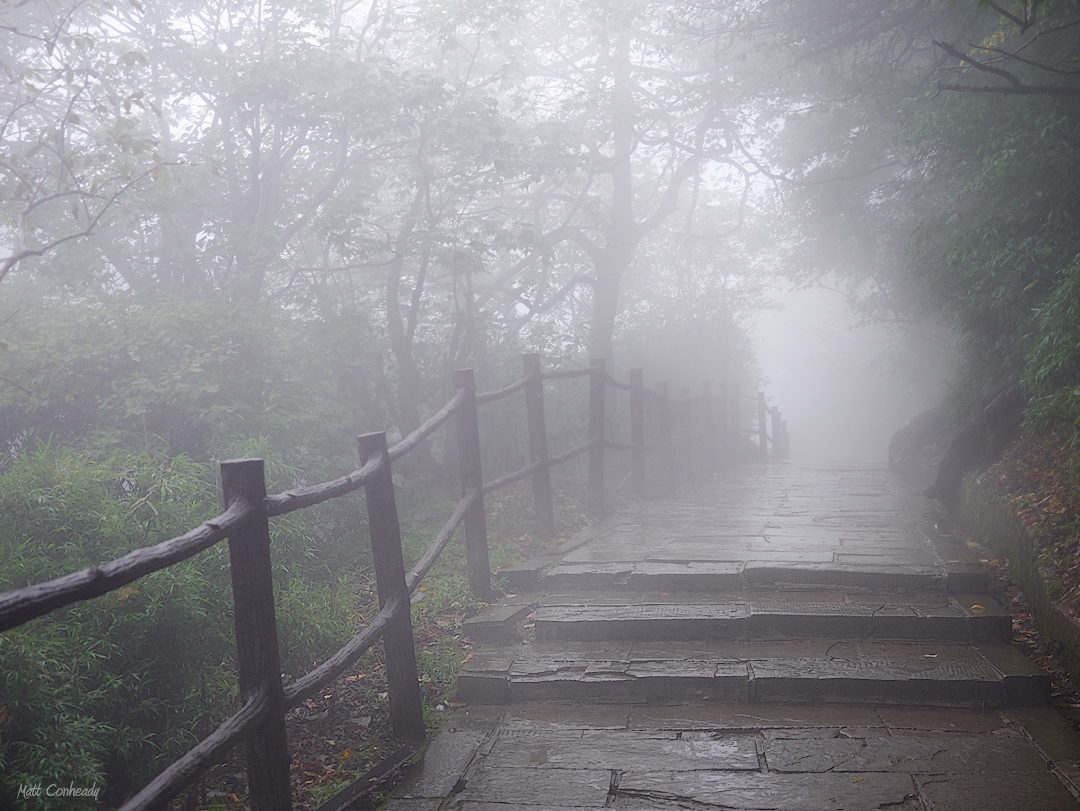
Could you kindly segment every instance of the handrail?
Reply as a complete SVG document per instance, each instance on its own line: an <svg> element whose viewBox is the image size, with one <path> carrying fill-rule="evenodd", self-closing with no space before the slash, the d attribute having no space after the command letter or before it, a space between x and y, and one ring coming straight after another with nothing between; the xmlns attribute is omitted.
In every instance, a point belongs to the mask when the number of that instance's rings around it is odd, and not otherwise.
<svg viewBox="0 0 1080 811"><path fill-rule="evenodd" d="M71 603L99 596L129 583L145 575L187 559L217 543L251 518L254 512L244 504L234 503L221 514L184 534L148 547L136 549L108 563L91 567L38 584L31 585L0 594L0 632L10 629Z"/></svg>
<svg viewBox="0 0 1080 811"><path fill-rule="evenodd" d="M353 492L364 486L379 472L383 463L381 459L375 459L370 461L351 473L334 480L304 488L300 488L264 497L264 503L267 517L271 517L288 513L306 507L313 506L339 496Z"/></svg>
<svg viewBox="0 0 1080 811"><path fill-rule="evenodd" d="M476 394L474 399L478 405L495 401L501 399L522 389L531 382L537 378L537 374L529 374L500 389Z"/></svg>
<svg viewBox="0 0 1080 811"><path fill-rule="evenodd" d="M458 503L450 517L430 544L428 549L406 576L406 587L411 594L436 561L443 550L449 542L457 528L462 522L468 509L473 505L479 496L476 490L469 490Z"/></svg>
<svg viewBox="0 0 1080 811"><path fill-rule="evenodd" d="M457 411L464 399L464 392L458 390L454 395L442 408L415 430L389 449L389 459L394 461L408 453L417 446L428 436L447 421Z"/></svg>
<svg viewBox="0 0 1080 811"><path fill-rule="evenodd" d="M541 379L546 380L572 379L573 378L587 376L591 374L591 370L587 368L585 369L578 369L556 370L541 373Z"/></svg>
<svg viewBox="0 0 1080 811"><path fill-rule="evenodd" d="M119 811L149 811L157 808L195 781L209 766L218 761L223 754L246 737L265 722L267 714L274 708L273 696L267 689L256 693L247 699L241 709L224 721L218 728L160 773L140 791L123 805Z"/></svg>
<svg viewBox="0 0 1080 811"><path fill-rule="evenodd" d="M182 535L129 553L113 561L0 595L0 632L73 602L101 595L192 556L228 537L233 561L233 592L239 618L243 594L243 616L268 617L268 621L246 625L243 646L238 618L237 635L241 689L250 692L241 709L162 772L122 807L122 811L149 811L175 796L237 742L248 738L250 746L271 740L284 759L261 764L261 777L278 776L288 760L282 714L321 691L382 637L386 645L393 728L409 729L410 737L423 732L415 667L408 599L464 523L470 583L478 595L490 589L483 496L533 475L535 494L543 480L550 514L550 469L589 451L589 495L594 511L603 510L603 448L631 451L635 486L644 490L644 452L664 454L670 477L674 475L673 453L683 445L672 443L670 419L673 410L683 416L679 442L703 447L715 444L716 436L708 421L713 402L707 383L703 395L671 400L664 384L645 389L640 369L631 370L628 384L605 372L603 361L593 361L588 368L542 372L540 355L525 356L525 376L500 389L476 394L471 369L455 373L455 392L444 406L390 449L382 433L359 437L361 466L344 477L267 496L261 459L221 463L227 510ZM280 686L275 651L270 670L252 671L251 652L276 638L273 603L254 604L246 574L237 579L238 564L259 577L270 578L268 519L357 491L366 488L370 531L382 607L366 626L320 665L287 687ZM426 438L456 415L459 445L466 442L470 460L462 466L462 498L412 570L404 574L390 464L418 447ZM501 399L525 389L531 460L523 467L484 484L480 475L480 450L476 406ZM542 381L590 377L589 440L556 456L548 457L544 426ZM608 440L604 434L604 390L608 385L631 393L631 443ZM642 404L647 397L657 400L661 444L645 442ZM787 450L788 434L778 408L772 407L773 435L760 428L761 441ZM287 809L287 777L284 782L262 794L258 806ZM689 422L705 419L704 430L695 434ZM706 449L706 465L712 465L716 458ZM537 521L544 527L537 495ZM554 527L549 513L546 532ZM395 683L401 692L395 703ZM249 782L255 779L249 762Z"/></svg>
<svg viewBox="0 0 1080 811"><path fill-rule="evenodd" d="M619 442L605 439L604 442L605 447L615 450L632 451L640 447L646 451L654 453L663 453L667 451L663 446L647 443L640 444Z"/></svg>
<svg viewBox="0 0 1080 811"><path fill-rule="evenodd" d="M549 466L555 466L588 451L597 444L595 440L590 440L548 460Z"/></svg>
<svg viewBox="0 0 1080 811"><path fill-rule="evenodd" d="M621 382L610 374L605 372L604 377L608 384L617 389L628 391L632 391L634 387L630 384Z"/></svg>
<svg viewBox="0 0 1080 811"><path fill-rule="evenodd" d="M316 694L341 674L377 641L387 626L399 612L407 607L403 601L390 599L362 630L321 664L301 678L284 688L285 702L286 709L290 709Z"/></svg>
<svg viewBox="0 0 1080 811"><path fill-rule="evenodd" d="M518 470L496 479L489 483L485 484L482 491L483 495L486 495L525 478L543 467L550 466L550 462L543 460L535 460Z"/></svg>

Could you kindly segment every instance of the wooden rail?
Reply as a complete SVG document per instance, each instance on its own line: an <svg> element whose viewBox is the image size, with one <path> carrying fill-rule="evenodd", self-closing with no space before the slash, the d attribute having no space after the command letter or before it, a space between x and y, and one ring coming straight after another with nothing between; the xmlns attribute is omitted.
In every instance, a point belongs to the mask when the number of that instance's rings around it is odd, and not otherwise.
<svg viewBox="0 0 1080 811"><path fill-rule="evenodd" d="M531 477L538 533L549 537L555 532L550 468L588 453L587 501L596 518L604 514L606 449L630 452L630 488L640 496L650 495L646 475L651 458L660 457L658 494L668 495L678 483L709 475L721 461L737 426L729 425L727 388L721 383L717 403L707 382L698 397L683 389L681 400L671 400L664 382L646 389L641 369L630 370L628 383L610 376L602 360L593 360L588 368L544 372L540 354L523 356L524 377L500 389L477 394L472 370L455 371L453 397L414 432L390 448L383 432L357 437L360 466L354 472L325 483L267 496L263 459L247 459L222 462L223 513L182 535L129 553L114 561L0 595L0 633L77 601L99 596L188 558L228 537L234 606L240 709L123 805L122 811L157 810L190 785L237 743L245 742L249 794L252 811L287 811L291 806L285 712L326 688L381 638L385 649L391 721L395 735L406 741L420 740L425 734L408 598L463 524L470 589L483 601L492 597L484 496L517 481ZM356 492L365 489L371 548L381 609L362 631L315 669L287 687L281 682L270 556L269 518ZM455 420L461 498L441 530L410 572L405 572L391 466L451 419ZM523 390L530 460L524 467L484 484L478 406L508 397ZM544 408L543 382L589 377L588 439L583 443L554 457L549 455ZM629 392L629 442L620 442L607 436L606 388ZM761 447L765 453L771 440L775 456L785 456L789 447L786 424L772 407L772 438L765 431L766 406L763 393L758 398ZM647 442L646 402L656 409L656 436ZM738 413L734 397L729 413Z"/></svg>

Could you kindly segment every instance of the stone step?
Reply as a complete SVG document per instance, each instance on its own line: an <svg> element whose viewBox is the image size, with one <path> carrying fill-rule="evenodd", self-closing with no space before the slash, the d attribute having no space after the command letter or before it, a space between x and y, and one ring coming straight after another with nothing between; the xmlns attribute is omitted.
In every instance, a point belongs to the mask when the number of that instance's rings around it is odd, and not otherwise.
<svg viewBox="0 0 1080 811"><path fill-rule="evenodd" d="M676 561L578 562L563 560L540 577L540 590L548 593L570 590L623 589L631 591L666 591L717 592L761 587L772 584L836 586L897 590L912 592L968 590L974 586L965 573L958 588L950 588L950 573L945 565L929 564L888 563L880 559L873 563L778 562L757 560L739 561Z"/></svg>
<svg viewBox="0 0 1080 811"><path fill-rule="evenodd" d="M985 594L945 595L908 599L895 595L825 593L810 594L726 595L699 602L666 602L663 597L603 602L594 597L585 601L568 596L546 598L535 612L535 637L539 642L629 640L652 641L675 640L737 640L746 641L821 638L842 639L915 640L978 643L1011 641L1011 615Z"/></svg>
<svg viewBox="0 0 1080 811"><path fill-rule="evenodd" d="M988 708L1046 703L1050 695L1050 676L1011 646L995 644L973 646L939 643L810 640L779 642L704 642L540 643L475 652L466 660L458 679L458 700L468 703L500 704L542 701L645 704L698 703L845 702Z"/></svg>
<svg viewBox="0 0 1080 811"><path fill-rule="evenodd" d="M993 711L853 705L670 706L533 704L494 708L460 708L392 796L386 811L431 811L449 807L479 811L550 811L570 809L784 809L788 811L870 811L914 809L1077 811L1077 736L1053 708L1045 706Z"/></svg>

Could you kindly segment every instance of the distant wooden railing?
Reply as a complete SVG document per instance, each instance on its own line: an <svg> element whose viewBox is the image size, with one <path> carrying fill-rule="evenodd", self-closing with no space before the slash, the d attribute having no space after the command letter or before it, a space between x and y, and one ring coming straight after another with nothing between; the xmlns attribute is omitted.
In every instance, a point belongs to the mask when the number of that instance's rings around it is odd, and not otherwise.
<svg viewBox="0 0 1080 811"><path fill-rule="evenodd" d="M641 369L630 370L628 384L606 374L604 360L593 360L587 369L543 372L540 354L524 355L524 377L501 389L477 394L472 369L454 372L454 396L415 431L390 448L384 432L357 437L360 468L336 480L267 496L263 459L241 459L220 463L224 512L183 535L56 579L0 594L0 633L77 601L96 597L191 557L228 537L234 606L240 709L123 805L121 811L159 809L196 780L236 744L246 740L248 793L252 811L285 811L291 807L285 714L335 680L380 638L384 641L391 723L395 736L405 741L421 740L425 734L410 612L410 597L461 525L464 529L468 579L472 593L485 602L493 597L483 496L530 476L539 532L555 532L550 469L588 451L587 503L597 518L604 513L605 448L630 451L630 483L636 494L646 495L647 453L660 456L664 495L689 477L711 474L724 453L724 436L730 434L723 385L717 402L708 383L696 399L685 389L681 401L670 401L665 383L646 389ZM365 490L371 547L381 610L361 632L314 670L289 685L282 684L271 571L269 519L361 490ZM461 500L412 570L405 573L391 464L411 451L455 416ZM524 390L530 461L523 468L484 484L477 407ZM542 382L589 376L588 441L553 457L548 454ZM606 438L605 394L608 386L630 394L630 442L624 443ZM646 442L645 403L648 398L657 406L657 438ZM774 449L779 456L778 426L784 426L774 408Z"/></svg>

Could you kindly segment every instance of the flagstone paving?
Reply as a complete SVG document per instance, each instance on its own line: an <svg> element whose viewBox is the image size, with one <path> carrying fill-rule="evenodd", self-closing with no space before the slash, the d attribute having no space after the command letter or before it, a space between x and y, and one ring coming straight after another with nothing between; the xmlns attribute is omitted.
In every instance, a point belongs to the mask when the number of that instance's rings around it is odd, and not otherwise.
<svg viewBox="0 0 1080 811"><path fill-rule="evenodd" d="M670 501L644 502L573 538L564 554L514 568L508 575L536 588L494 607L468 623L469 634L486 643L464 663L457 691L462 706L391 800L391 811L539 811L595 808L814 811L873 809L1080 809L1080 739L1049 704L1050 677L1011 646L1011 618L985 591L987 581L974 551L938 526L923 497L876 466L779 464L732 469Z"/></svg>

